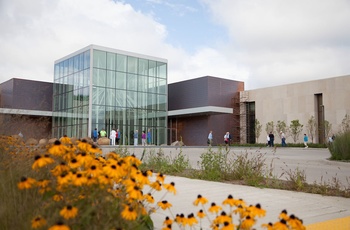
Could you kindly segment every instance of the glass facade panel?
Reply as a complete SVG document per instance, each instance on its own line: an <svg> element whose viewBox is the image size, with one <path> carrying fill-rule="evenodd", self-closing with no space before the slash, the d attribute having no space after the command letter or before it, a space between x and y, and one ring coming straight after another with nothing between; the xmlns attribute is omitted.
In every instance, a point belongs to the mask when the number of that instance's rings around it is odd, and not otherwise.
<svg viewBox="0 0 350 230"><path fill-rule="evenodd" d="M135 130L139 130L139 144L141 144L141 136L142 130L152 130L152 143L158 145L166 143L167 113L167 63L154 60L137 57L139 55L129 55L111 52L111 49L105 50L101 47L97 50L92 46L85 51L56 63L54 67L54 102L52 134L58 138L64 134L80 138L91 136L91 132L95 127L100 131L103 127L109 135L112 128L120 129L121 135L120 144L125 145L134 143L133 135ZM91 67L89 62L93 63ZM91 117L88 116L91 111Z"/></svg>

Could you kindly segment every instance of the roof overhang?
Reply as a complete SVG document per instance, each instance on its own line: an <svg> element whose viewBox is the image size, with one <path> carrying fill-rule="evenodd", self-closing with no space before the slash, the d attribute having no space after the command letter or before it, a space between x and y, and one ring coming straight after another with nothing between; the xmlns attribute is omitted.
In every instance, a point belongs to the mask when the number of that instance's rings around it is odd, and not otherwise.
<svg viewBox="0 0 350 230"><path fill-rule="evenodd" d="M233 108L222 107L212 106L206 106L202 107L199 107L186 109L174 110L168 111L168 117L175 116L186 116L197 115L195 116L206 115L225 114L233 114Z"/></svg>
<svg viewBox="0 0 350 230"><path fill-rule="evenodd" d="M0 114L16 114L23 115L40 116L47 116L52 117L52 114L54 114L50 111L32 110L18 109L4 108L0 108Z"/></svg>

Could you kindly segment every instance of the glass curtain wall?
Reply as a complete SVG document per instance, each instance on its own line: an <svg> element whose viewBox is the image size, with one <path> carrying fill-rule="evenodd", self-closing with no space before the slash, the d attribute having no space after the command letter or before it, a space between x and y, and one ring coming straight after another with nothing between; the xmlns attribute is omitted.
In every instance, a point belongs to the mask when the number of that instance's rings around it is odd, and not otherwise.
<svg viewBox="0 0 350 230"><path fill-rule="evenodd" d="M91 131L96 128L100 131L102 128L106 130L108 135L112 129L119 129L121 134L120 145L134 145L134 132L138 130L138 141L140 145L142 131L146 132L150 129L152 136L152 145L166 144L167 112L167 63L138 57L94 49L91 54L89 50L55 64L54 89L54 102L53 137L59 137L66 135L80 138L82 137L91 136ZM89 109L91 109L91 118L89 119Z"/></svg>

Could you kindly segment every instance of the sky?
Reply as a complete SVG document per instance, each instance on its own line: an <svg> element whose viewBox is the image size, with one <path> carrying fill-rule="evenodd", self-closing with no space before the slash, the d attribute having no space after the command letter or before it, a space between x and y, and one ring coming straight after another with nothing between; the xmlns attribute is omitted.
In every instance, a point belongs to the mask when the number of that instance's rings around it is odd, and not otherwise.
<svg viewBox="0 0 350 230"><path fill-rule="evenodd" d="M246 90L327 78L346 75L350 75L350 0L344 0L221 0L66 0L0 0L0 83L15 78L53 82L54 61L91 44L168 59L168 83L172 83L204 76L212 76L245 82Z"/></svg>

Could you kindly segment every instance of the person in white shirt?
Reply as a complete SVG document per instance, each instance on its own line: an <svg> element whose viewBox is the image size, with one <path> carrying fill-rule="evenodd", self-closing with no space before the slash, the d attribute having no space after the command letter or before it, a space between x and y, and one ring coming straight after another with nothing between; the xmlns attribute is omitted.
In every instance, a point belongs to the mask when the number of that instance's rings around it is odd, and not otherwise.
<svg viewBox="0 0 350 230"><path fill-rule="evenodd" d="M116 132L114 128L113 128L110 134L111 144L112 145L114 146L115 145L116 137Z"/></svg>

